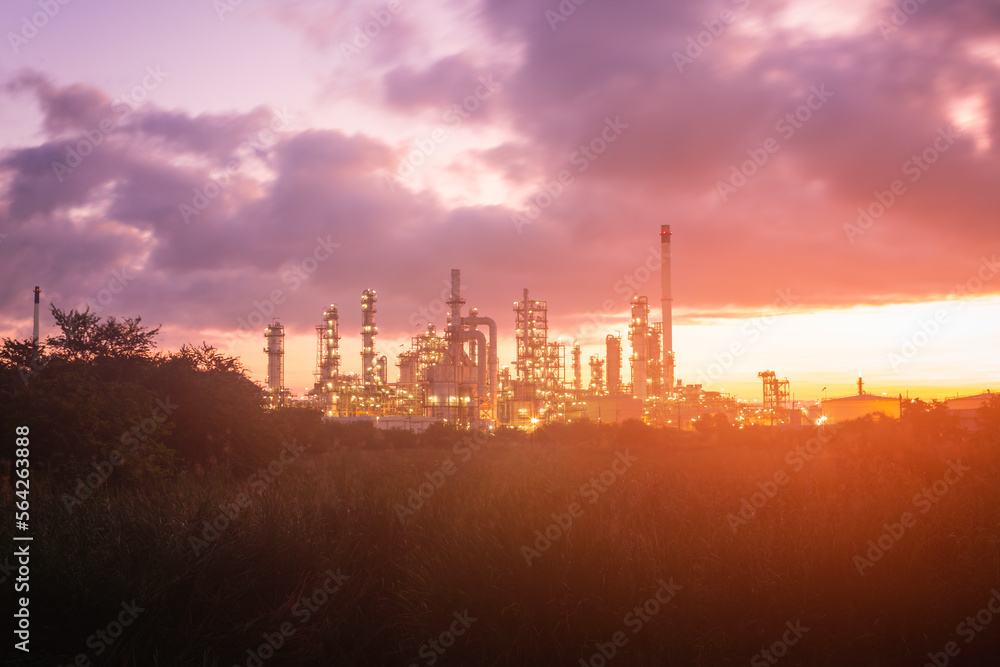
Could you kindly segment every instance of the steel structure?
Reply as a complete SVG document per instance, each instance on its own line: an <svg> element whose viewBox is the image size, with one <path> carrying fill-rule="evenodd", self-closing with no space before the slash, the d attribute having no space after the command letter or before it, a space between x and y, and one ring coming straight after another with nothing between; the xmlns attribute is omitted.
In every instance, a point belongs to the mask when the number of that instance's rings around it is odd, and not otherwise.
<svg viewBox="0 0 1000 667"><path fill-rule="evenodd" d="M541 384L545 374L544 357L546 353L547 335L548 328L547 305L545 301L529 300L527 287L523 291L523 301L514 303L515 321L515 334L517 341L515 366L517 370L517 379L522 382L532 384Z"/></svg>
<svg viewBox="0 0 1000 667"><path fill-rule="evenodd" d="M590 355L588 384L583 383L583 341L572 341L568 365L566 344L549 341L548 303L530 298L526 287L521 300L513 302L516 358L499 372L496 322L470 307L466 316L459 269L453 269L441 298L447 305L447 324L440 334L432 325L411 339L410 348L397 355L398 380L389 382L387 358L376 351L376 291L369 289L362 292L361 373L344 373L341 367L338 308L333 304L324 311L317 333L314 403L328 415L341 417L439 419L469 424L499 421L528 428L543 422L588 418L602 420L638 419L683 425L710 402L728 405L710 392L681 391L681 383L675 379L672 332L671 227L660 225L661 298L662 322L650 322L650 298L640 294L631 296L628 328L630 378L623 378L622 332L606 334L606 356ZM287 392L283 385L283 331L277 321L268 330L268 391L275 405L284 402ZM775 420L787 401L788 382L778 382L772 375L765 379L765 401Z"/></svg>
<svg viewBox="0 0 1000 667"><path fill-rule="evenodd" d="M317 340L315 381L313 393L321 409L329 416L335 416L338 412L338 403L340 379L340 364L339 343L340 339L338 310L336 304L331 304L324 311L322 324L316 326Z"/></svg>
<svg viewBox="0 0 1000 667"><path fill-rule="evenodd" d="M622 341L621 334L617 332L613 334L608 334L606 338L606 366L607 388L608 394L613 395L618 395L622 393L623 389L621 380L622 360Z"/></svg>
<svg viewBox="0 0 1000 667"><path fill-rule="evenodd" d="M574 342L572 349L573 367L573 389L578 393L582 388L582 374L581 351L581 347L578 342Z"/></svg>
<svg viewBox="0 0 1000 667"><path fill-rule="evenodd" d="M498 373L497 342L497 326L492 318L479 316L475 309L471 309L469 316L463 317L461 311L465 301L462 295L460 269L451 269L450 315L445 333L444 354L440 362L426 367L427 385L425 415L459 423L483 425L491 424L496 420ZM479 325L488 327L488 337L478 329Z"/></svg>
<svg viewBox="0 0 1000 667"><path fill-rule="evenodd" d="M423 415L429 382L427 368L444 363L448 343L443 336L438 335L434 324L429 324L426 331L411 338L410 349L400 354L398 358L399 377L396 390L397 413L406 416Z"/></svg>
<svg viewBox="0 0 1000 667"><path fill-rule="evenodd" d="M631 317L628 335L632 348L632 354L630 358L632 385L634 394L637 398L644 399L649 395L649 384L647 379L649 323L648 318L649 312L648 299L644 296L634 295L631 300Z"/></svg>
<svg viewBox="0 0 1000 667"><path fill-rule="evenodd" d="M771 426L776 420L780 423L788 415L789 387L789 379L778 380L774 371L767 370L759 373L758 377L763 380L763 403L764 411L770 414Z"/></svg>
<svg viewBox="0 0 1000 667"><path fill-rule="evenodd" d="M375 291L367 288L362 294L361 300L362 316L362 348L361 352L362 362L362 383L367 389L377 386L379 378L379 372L375 355L375 337L378 333L375 321L375 317L377 296Z"/></svg>
<svg viewBox="0 0 1000 667"><path fill-rule="evenodd" d="M589 359L590 379L588 390L591 394L597 395L605 393L604 378L604 360L598 355L591 355Z"/></svg>
<svg viewBox="0 0 1000 667"><path fill-rule="evenodd" d="M285 404L286 392L284 385L284 330L278 320L274 320L265 330L264 336L268 344L264 349L268 356L267 389L269 406L274 407Z"/></svg>
<svg viewBox="0 0 1000 667"><path fill-rule="evenodd" d="M663 330L662 323L657 322L652 324L648 331L646 344L647 350L647 379L649 388L648 393L650 397L659 397L664 395L665 391L664 386L662 352L662 336Z"/></svg>

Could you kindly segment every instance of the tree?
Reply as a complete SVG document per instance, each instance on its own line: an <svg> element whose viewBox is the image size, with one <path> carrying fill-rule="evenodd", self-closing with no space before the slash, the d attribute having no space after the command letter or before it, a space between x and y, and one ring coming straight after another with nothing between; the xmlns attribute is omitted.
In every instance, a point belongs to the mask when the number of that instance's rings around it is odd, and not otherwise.
<svg viewBox="0 0 1000 667"><path fill-rule="evenodd" d="M76 310L63 311L51 305L51 312L62 333L58 336L49 338L46 343L52 350L54 355L69 361L92 362L103 359L133 360L150 358L155 347L154 340L160 329L148 329L141 325L141 317L118 320L114 317L109 317L102 323L97 315L90 312L89 306L83 313Z"/></svg>
<svg viewBox="0 0 1000 667"><path fill-rule="evenodd" d="M958 418L948 409L946 404L935 400L929 403L923 401L919 399L914 399L908 403L904 403L901 418L901 422L907 425L910 431L910 438L914 441L926 444L933 444L943 442L953 442L961 438L964 432L960 426Z"/></svg>
<svg viewBox="0 0 1000 667"><path fill-rule="evenodd" d="M1000 443L1000 394L993 394L977 409L976 421L979 428L979 437L983 440L994 445Z"/></svg>
<svg viewBox="0 0 1000 667"><path fill-rule="evenodd" d="M245 369L238 358L226 356L205 342L199 347L184 345L179 352L158 357L149 382L158 395L170 398L171 402L179 406L170 421L174 427L167 444L187 460L205 463L228 461L235 471L266 462L280 450L280 438L265 416L262 388L247 377Z"/></svg>
<svg viewBox="0 0 1000 667"><path fill-rule="evenodd" d="M23 383L27 384L31 377L44 368L47 362L47 354L45 345L31 339L17 340L4 338L0 350L0 369L16 372Z"/></svg>

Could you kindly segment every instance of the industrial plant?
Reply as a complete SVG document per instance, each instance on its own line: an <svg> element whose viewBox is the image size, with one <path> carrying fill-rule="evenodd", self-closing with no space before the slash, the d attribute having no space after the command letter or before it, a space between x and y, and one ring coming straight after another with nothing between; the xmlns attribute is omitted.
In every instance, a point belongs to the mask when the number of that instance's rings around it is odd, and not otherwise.
<svg viewBox="0 0 1000 667"><path fill-rule="evenodd" d="M672 331L671 226L660 226L661 320L652 322L649 296L632 294L626 332L612 331L605 335L605 355L589 355L589 384L583 386L581 346L575 341L569 349L569 366L566 343L549 339L549 311L547 301L531 298L526 287L512 306L511 316L517 357L501 367L497 348L498 326L496 319L479 314L477 307L466 308L460 269L451 269L446 325L440 333L433 323L409 341L409 348L397 354L398 381L388 382L388 357L376 353L376 292L368 288L361 293L361 374L343 372L340 351L340 311L337 304L327 305L316 328L316 356L313 386L302 399L294 399L284 383L284 327L275 319L264 330L268 362L265 394L268 405L275 408L293 402L321 410L327 419L370 422L381 428L421 430L438 421L479 428L506 426L529 429L549 423L585 420L598 423L618 423L631 418L656 425L692 428L706 415L723 415L730 424L800 425L841 421L875 413L899 418L904 399L864 393L860 376L856 395L805 405L794 402L788 378L780 379L774 370L761 370L762 402L752 403L676 379ZM628 356L628 382L624 376L626 352Z"/></svg>
<svg viewBox="0 0 1000 667"><path fill-rule="evenodd" d="M398 380L392 384L387 379L388 359L375 353L377 292L368 288L361 295L361 374L343 372L340 351L340 310L336 304L327 305L316 328L316 357L313 386L303 401L323 412L329 419L371 421L380 427L419 430L436 421L486 428L501 425L528 428L556 421L618 422L628 419L675 425L690 421L707 412L721 412L737 419L738 402L722 393L703 391L701 385L685 385L674 379L675 358L672 344L671 233L669 224L660 229L661 291L661 322L650 321L649 296L633 294L626 336L617 331L606 334L606 356L589 356L590 382L583 387L581 347L576 341L570 348L567 365L567 344L549 339L549 315L547 301L531 298L527 287L511 308L517 358L501 368L497 349L498 325L494 318L480 315L476 308L465 308L460 269L451 269L447 322L442 333L431 323L397 356ZM284 327L275 319L264 329L268 367L265 391L269 406L285 406L293 399L284 382ZM623 378L623 343L627 338L629 383Z"/></svg>

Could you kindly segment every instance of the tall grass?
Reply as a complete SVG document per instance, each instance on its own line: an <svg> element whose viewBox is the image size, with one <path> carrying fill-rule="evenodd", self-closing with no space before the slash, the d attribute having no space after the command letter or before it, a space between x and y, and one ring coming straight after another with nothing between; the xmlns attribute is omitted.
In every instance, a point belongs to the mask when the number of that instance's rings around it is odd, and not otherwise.
<svg viewBox="0 0 1000 667"><path fill-rule="evenodd" d="M449 449L313 450L292 463L263 490L219 470L181 476L142 487L102 489L69 514L59 500L64 490L37 478L33 488L32 653L14 664L70 664L82 652L96 665L240 665L286 622L295 630L264 665L431 665L426 642L443 634L462 611L476 619L434 665L580 665L621 631L627 640L608 665L744 665L783 636L788 621L810 628L778 663L792 665L923 665L950 640L962 649L952 664L988 664L1000 650L1000 616L967 644L955 631L960 622L982 609L1000 580L1000 448L970 440L918 447L870 423L863 429L843 430L796 472L784 457L810 434L647 443L599 437L587 442L492 442L466 460ZM862 577L852 560L907 510L917 521ZM124 602L134 601L145 610L99 658L86 639L115 619ZM789 479L735 534L727 517L780 469ZM942 477L958 457L970 468L925 515L914 507L913 496ZM448 458L456 469L404 523L396 508ZM570 528L528 564L522 550L575 502L580 509ZM638 460L594 499L580 487L609 467L626 447ZM625 616L655 595L662 579L682 588L636 631ZM212 542L196 551L190 540L244 493L249 501ZM322 585L330 570L348 576L341 587L304 620L298 602Z"/></svg>

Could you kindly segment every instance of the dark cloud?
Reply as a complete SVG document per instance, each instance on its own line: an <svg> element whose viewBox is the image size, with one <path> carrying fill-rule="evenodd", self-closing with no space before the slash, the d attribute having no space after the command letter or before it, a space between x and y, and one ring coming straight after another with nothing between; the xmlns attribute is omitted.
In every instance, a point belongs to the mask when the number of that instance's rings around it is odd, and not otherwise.
<svg viewBox="0 0 1000 667"><path fill-rule="evenodd" d="M36 95L47 137L36 145L7 151L0 160L4 248L47 247L0 268L3 279L29 267L69 305L95 293L119 265L136 266L137 278L113 303L121 312L203 328L229 329L276 289L286 298L280 313L289 327L308 331L331 301L351 313L363 288L379 290L382 331L413 331L413 316L439 296L450 268L463 268L469 303L509 326L511 305L525 287L549 304L552 321L581 322L609 302L621 312L634 284L657 305L658 278L642 270L656 253L659 224L673 225L676 308L696 315L758 312L774 301L777 290L791 290L802 309L910 301L946 295L996 249L1000 133L1000 83L996 63L976 53L977 45L997 37L996 9L969 1L946 11L929 3L885 39L876 22L892 13L890 2L873 5L869 23L854 32L814 34L778 28L788 3L583 2L563 22L550 18L561 3L497 0L482 3L476 49L460 48L434 62L405 57L416 49L415 18L402 12L350 64L359 99L408 117L447 107L473 92L478 78L492 72L504 88L475 115L476 128L504 138L491 148L466 151L440 168L459 176L476 168L499 174L528 198L487 206L448 204L445 195L404 183L390 190L384 175L396 169L403 148L360 134L288 126L245 151L241 147L270 123L276 110L201 115L146 107L136 109L61 181L53 169L111 109L105 93L81 86L59 87L30 72L12 80L6 93ZM369 14L340 3L317 15L315 3L285 3L283 21L305 31L336 60L335 73L349 64L336 49ZM955 122L955 105L981 98L985 117L969 123L916 181L905 168ZM844 230L897 179L905 179L905 192L859 236ZM717 186L769 142L779 147L724 202ZM678 71L676 57L725 10L735 11L735 20ZM531 211L531 201L545 205L520 232L511 215ZM236 157L238 167L224 179L220 172ZM561 171L572 178L557 186Z"/></svg>
<svg viewBox="0 0 1000 667"><path fill-rule="evenodd" d="M923 153L953 122L953 104L963 97L981 95L986 101L993 147L997 142L998 65L969 55L975 39L996 34L996 12L968 2L954 14L921 8L908 23L884 39L875 22L891 13L888 2L863 31L804 40L802 33L772 28L758 34L749 24L775 25L787 3L752 3L740 12L738 3L584 3L563 20L548 20L545 11L558 11L557 4L485 2L483 6L497 41L520 44L526 57L497 100L522 137L479 156L513 182L541 185L567 166L582 147L596 138L606 118L619 118L630 127L577 177L549 213L550 221L620 245L641 248L660 223L673 223L678 251L674 283L696 307L759 306L779 287L795 287L807 305L887 302L942 295L978 264L982 249L995 247L992 217L1000 195L987 183L998 174L997 150L978 151L971 130L964 131L916 181L908 160ZM896 179L906 180L906 191L868 231L852 240L843 228ZM723 203L716 187L770 138L780 149ZM679 71L674 58L724 9L733 10L737 19ZM787 114L797 113L818 87L833 93L817 110L804 109L809 121L779 124ZM934 242L946 232L947 244Z"/></svg>
<svg viewBox="0 0 1000 667"><path fill-rule="evenodd" d="M25 70L17 73L3 86L8 93L26 93L35 95L43 117L42 124L45 132L52 136L67 132L77 132L81 130L96 128L101 119L110 114L112 101L106 94L97 89L79 84L57 87L40 72Z"/></svg>
<svg viewBox="0 0 1000 667"><path fill-rule="evenodd" d="M259 146L269 144L268 138L275 134L275 129L287 129L292 115L282 111L273 111L262 107L245 114L204 114L193 116L177 111L171 112L156 110L141 114L135 123L138 130L147 136L160 138L169 143L173 150L216 155L226 159L242 147L247 152L257 151Z"/></svg>
<svg viewBox="0 0 1000 667"><path fill-rule="evenodd" d="M418 109L428 107L436 109L449 107L453 104L461 104L467 97L474 96L478 86L484 99L490 95L481 84L487 78L468 55L463 53L441 59L425 70L419 71L407 66L400 66L387 73L383 79L386 91L386 99L387 103L402 110ZM487 114L477 113L472 116L481 122Z"/></svg>

